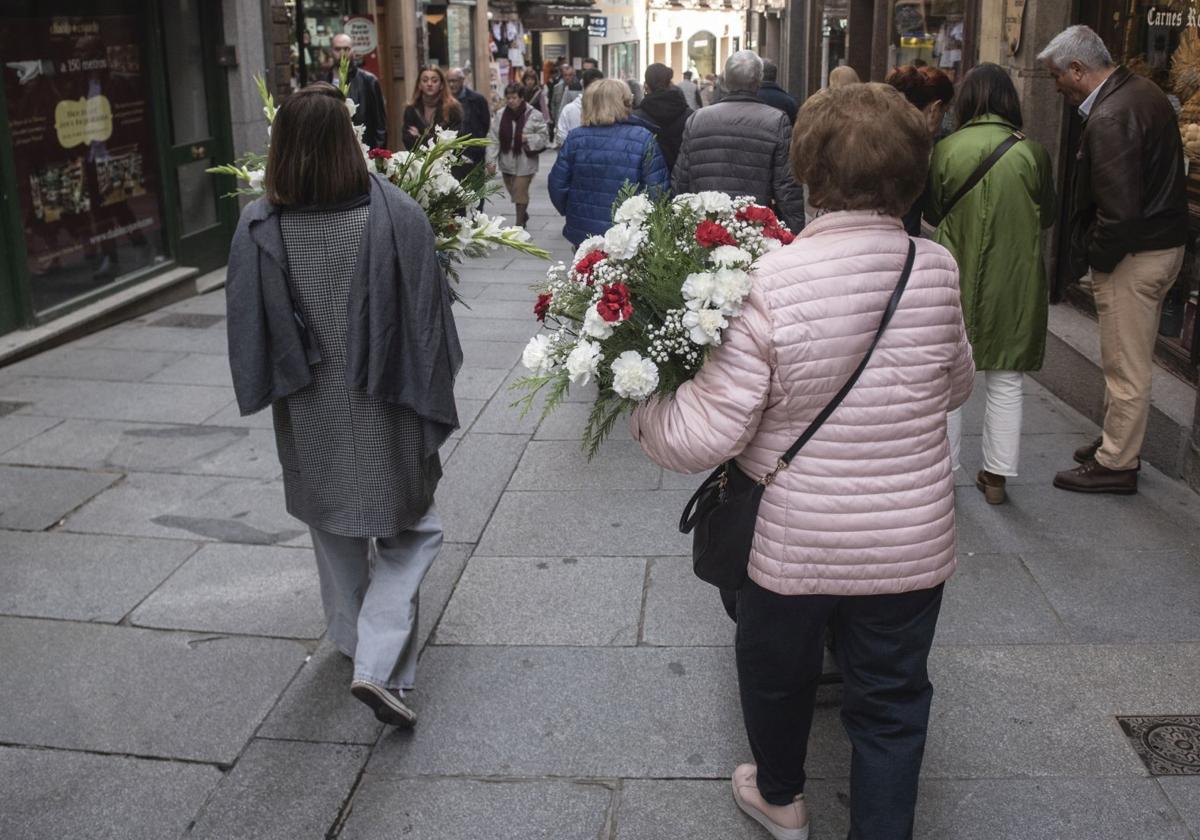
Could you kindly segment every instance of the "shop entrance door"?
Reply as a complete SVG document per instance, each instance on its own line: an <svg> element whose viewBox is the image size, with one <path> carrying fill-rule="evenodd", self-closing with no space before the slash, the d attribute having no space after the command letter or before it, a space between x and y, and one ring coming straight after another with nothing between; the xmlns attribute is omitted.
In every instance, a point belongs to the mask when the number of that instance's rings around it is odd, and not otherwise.
<svg viewBox="0 0 1200 840"><path fill-rule="evenodd" d="M164 158L177 262L209 271L225 264L236 219L237 202L222 196L236 188L231 178L208 174L205 169L233 158L228 101L223 68L216 62L221 41L220 4L193 0L161 0L160 12L170 144Z"/></svg>

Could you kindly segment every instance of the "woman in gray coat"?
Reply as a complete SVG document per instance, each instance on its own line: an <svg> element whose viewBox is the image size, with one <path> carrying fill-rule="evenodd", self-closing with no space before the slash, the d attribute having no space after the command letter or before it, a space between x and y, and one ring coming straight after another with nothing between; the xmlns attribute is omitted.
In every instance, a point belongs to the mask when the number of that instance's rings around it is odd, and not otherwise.
<svg viewBox="0 0 1200 840"><path fill-rule="evenodd" d="M432 501L441 472L438 448L457 425L452 383L462 357L450 310L448 286L436 260L433 231L420 206L380 176L369 174L341 94L332 85L316 83L290 96L276 114L264 183L266 195L245 208L232 245L226 285L231 372L243 415L271 406L288 510L311 528L330 640L355 663L350 691L386 723L409 728L416 719L403 693L413 688L417 655L418 585L438 553L443 531Z"/></svg>

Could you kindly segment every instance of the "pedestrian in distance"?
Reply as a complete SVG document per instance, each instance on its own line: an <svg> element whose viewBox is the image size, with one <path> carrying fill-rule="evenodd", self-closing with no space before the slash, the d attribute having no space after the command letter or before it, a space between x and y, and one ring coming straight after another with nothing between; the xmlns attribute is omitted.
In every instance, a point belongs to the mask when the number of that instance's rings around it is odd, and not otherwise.
<svg viewBox="0 0 1200 840"><path fill-rule="evenodd" d="M778 109L787 114L790 125L794 124L798 108L796 99L777 83L778 67L774 62L763 58L763 76L757 92L758 99L765 104Z"/></svg>
<svg viewBox="0 0 1200 840"><path fill-rule="evenodd" d="M860 79L854 68L847 65L841 65L831 70L828 77L828 88L837 88L860 83Z"/></svg>
<svg viewBox="0 0 1200 840"><path fill-rule="evenodd" d="M332 37L331 48L334 61L331 68L322 76L324 81L337 85L339 81L340 64L343 59L349 59L347 82L349 89L349 98L358 106L352 122L365 127L362 142L370 148L387 148L387 124L385 103L381 87L377 77L362 67L354 56L352 39L346 33L338 33Z"/></svg>
<svg viewBox="0 0 1200 840"><path fill-rule="evenodd" d="M554 146L560 147L571 130L579 127L582 123L582 97L577 97L566 104L560 112L554 133ZM596 69L588 69L580 74L581 83L584 93L593 82L603 78L603 73Z"/></svg>
<svg viewBox="0 0 1200 840"><path fill-rule="evenodd" d="M404 693L414 689L417 662L419 588L444 539L433 497L442 473L438 449L459 424L452 385L463 358L450 308L450 292L437 258L433 231L422 207L380 175L369 173L339 89L318 82L285 98L274 119L265 173L265 195L245 208L231 246L226 285L229 361L239 409L243 416L271 406L288 512L310 527L330 641L354 663L350 691L384 723L411 728L417 717Z"/></svg>
<svg viewBox="0 0 1200 840"><path fill-rule="evenodd" d="M517 225L523 227L528 223L529 186L539 167L539 154L549 146L547 125L541 113L525 100L522 86L513 82L505 89L506 105L493 116L489 137L490 143L487 149L487 171L490 176L500 172L506 189L514 205Z"/></svg>
<svg viewBox="0 0 1200 840"><path fill-rule="evenodd" d="M967 401L975 372L960 310L956 262L942 246L906 235L899 217L925 185L931 139L923 118L891 86L869 83L828 91L807 101L798 116L792 163L822 214L790 244L759 259L744 307L695 377L666 399L643 402L631 416L631 433L654 462L677 472L700 473L735 457L741 472L766 485L757 514L746 582L736 592L736 664L743 717L754 761L733 771L733 795L738 806L776 838L799 840L808 836L805 763L827 625L832 624L844 683L841 715L850 743L850 838L911 840L932 693L927 666L945 582L955 568L954 483L946 431L946 413ZM785 452L846 383L852 384L844 399L786 468L773 473ZM897 308L856 383L853 378L898 291Z"/></svg>
<svg viewBox="0 0 1200 840"><path fill-rule="evenodd" d="M696 110L703 106L700 96L700 88L693 80L693 73L689 69L683 72L681 80L676 84L683 95L689 109Z"/></svg>
<svg viewBox="0 0 1200 840"><path fill-rule="evenodd" d="M635 108L633 115L645 122L657 139L668 171L673 167L678 155L687 120L692 111L689 107L682 91L672 84L673 70L662 63L653 63L646 70L644 87L645 95L640 105Z"/></svg>
<svg viewBox="0 0 1200 840"><path fill-rule="evenodd" d="M936 68L925 66L918 67L907 65L895 68L885 77L885 82L899 90L912 105L922 112L930 135L937 141L944 119L954 95L954 84L944 72ZM921 236L921 224L926 198L923 193L904 216L905 230L912 236Z"/></svg>
<svg viewBox="0 0 1200 840"><path fill-rule="evenodd" d="M982 442L982 468L976 476L976 486L992 505L1006 500L1006 478L1017 476L1022 418L1024 372L1040 369L1045 349L1049 293L1042 243L1042 231L1055 223L1056 196L1050 157L1041 145L1020 133L1023 125L1019 96L1006 70L986 62L969 71L956 96L955 115L958 129L934 147L924 211L925 220L936 227L932 238L950 251L959 266L962 309L977 371L984 371L987 395ZM955 409L948 416L952 463L958 469L963 429L962 409Z"/></svg>
<svg viewBox="0 0 1200 840"><path fill-rule="evenodd" d="M439 129L448 129L457 132L462 129L464 111L452 92L444 71L437 65L428 65L419 71L411 102L405 109L403 115L403 140L405 149L411 150Z"/></svg>
<svg viewBox="0 0 1200 840"><path fill-rule="evenodd" d="M568 63L562 65L560 79L551 87L550 102L550 117L551 125L556 125L563 108L571 101L582 96L582 86L580 81L576 76L575 68Z"/></svg>
<svg viewBox="0 0 1200 840"><path fill-rule="evenodd" d="M645 192L665 191L668 187L668 173L657 141L647 128L631 121L632 96L625 82L603 78L591 84L584 94L582 126L569 134L548 177L549 194L555 209L566 218L562 234L577 248L589 236L604 234L612 224L612 207L619 193L627 184Z"/></svg>
<svg viewBox="0 0 1200 840"><path fill-rule="evenodd" d="M530 67L524 73L521 80L522 96L533 108L541 113L544 120L549 121L548 96L540 81L539 74Z"/></svg>
<svg viewBox="0 0 1200 840"><path fill-rule="evenodd" d="M1083 117L1070 216L1070 267L1075 278L1091 272L1093 293L1100 329L1102 367L1105 380L1103 436L1073 453L1079 467L1056 474L1054 486L1080 492L1128 494L1137 493L1139 458L1149 416L1154 347L1163 301L1180 272L1189 228L1182 145L1176 114L1167 97L1157 85L1124 66L1115 66L1103 40L1087 26L1073 26L1056 35L1038 57L1054 77L1058 91Z"/></svg>
<svg viewBox="0 0 1200 840"><path fill-rule="evenodd" d="M473 138L483 139L487 138L491 121L491 116L487 101L484 97L466 85L464 71L460 68L451 68L447 73L447 82L451 93L459 104L463 115L461 129L463 134ZM481 147L473 147L465 150L464 155L475 164L483 163L486 151Z"/></svg>
<svg viewBox="0 0 1200 840"><path fill-rule="evenodd" d="M687 121L678 158L672 171L672 188L676 194L709 191L723 192L731 196L751 195L763 206L774 206L777 216L794 232L801 230L805 223L803 190L793 177L789 156L792 128L785 113L762 103L756 96L762 77L763 62L753 51L741 50L730 56L725 67L725 82L730 91L721 101L693 113Z"/></svg>

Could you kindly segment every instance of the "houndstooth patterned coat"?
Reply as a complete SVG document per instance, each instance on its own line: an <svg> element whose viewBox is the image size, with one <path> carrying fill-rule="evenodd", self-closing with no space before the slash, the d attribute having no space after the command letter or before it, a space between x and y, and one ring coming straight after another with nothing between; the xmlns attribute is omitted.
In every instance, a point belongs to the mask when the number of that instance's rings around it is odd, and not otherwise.
<svg viewBox="0 0 1200 840"><path fill-rule="evenodd" d="M407 529L427 511L442 471L437 453L425 459L421 419L410 409L385 402L346 387L347 306L352 277L370 209L366 204L347 210L284 210L279 220L289 269L288 282L295 304L318 343L321 359L312 369L312 383L272 405L277 448L283 471L286 501L288 512L312 527L346 537L390 537Z"/></svg>

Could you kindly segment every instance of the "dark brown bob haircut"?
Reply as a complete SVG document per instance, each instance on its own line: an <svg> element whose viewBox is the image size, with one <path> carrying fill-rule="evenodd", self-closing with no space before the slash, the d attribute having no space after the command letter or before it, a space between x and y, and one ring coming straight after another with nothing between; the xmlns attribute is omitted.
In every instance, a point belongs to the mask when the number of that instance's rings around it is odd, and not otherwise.
<svg viewBox="0 0 1200 840"><path fill-rule="evenodd" d="M368 169L341 92L330 83L316 82L290 95L278 109L273 123L264 181L265 194L272 204L287 206L324 206L338 204L369 192Z"/></svg>
<svg viewBox="0 0 1200 840"><path fill-rule="evenodd" d="M909 209L925 187L932 142L924 117L897 89L882 83L869 83L824 90L807 99L797 118L791 146L791 163L796 181L807 185L810 205L825 211L864 210L900 217Z"/></svg>

